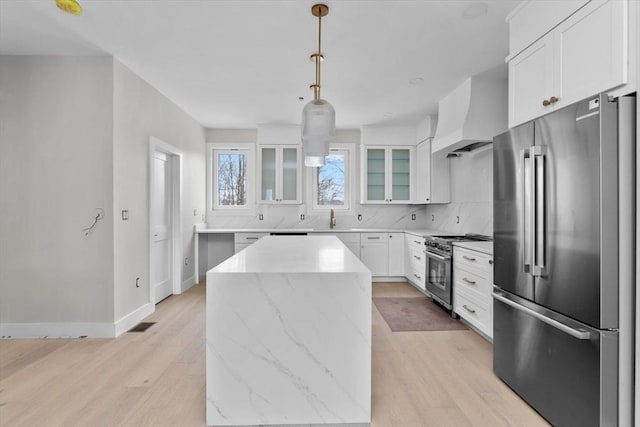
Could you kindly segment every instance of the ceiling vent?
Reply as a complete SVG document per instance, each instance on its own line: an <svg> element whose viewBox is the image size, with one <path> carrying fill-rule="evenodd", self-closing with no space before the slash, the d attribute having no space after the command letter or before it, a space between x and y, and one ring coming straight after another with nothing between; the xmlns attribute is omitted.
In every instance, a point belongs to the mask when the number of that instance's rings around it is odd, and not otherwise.
<svg viewBox="0 0 640 427"><path fill-rule="evenodd" d="M453 157L457 157L463 153L479 148L492 142L493 137L507 130L507 80L504 66L500 66L469 78L439 102L438 121L437 130L432 145L433 152L445 152Z"/></svg>

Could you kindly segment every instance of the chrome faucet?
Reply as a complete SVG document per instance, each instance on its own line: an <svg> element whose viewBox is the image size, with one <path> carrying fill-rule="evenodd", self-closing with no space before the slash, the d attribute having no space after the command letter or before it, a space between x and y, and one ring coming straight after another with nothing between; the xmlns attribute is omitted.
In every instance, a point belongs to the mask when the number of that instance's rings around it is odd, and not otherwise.
<svg viewBox="0 0 640 427"><path fill-rule="evenodd" d="M336 220L335 216L334 211L332 208L330 211L330 229L333 229L336 225Z"/></svg>

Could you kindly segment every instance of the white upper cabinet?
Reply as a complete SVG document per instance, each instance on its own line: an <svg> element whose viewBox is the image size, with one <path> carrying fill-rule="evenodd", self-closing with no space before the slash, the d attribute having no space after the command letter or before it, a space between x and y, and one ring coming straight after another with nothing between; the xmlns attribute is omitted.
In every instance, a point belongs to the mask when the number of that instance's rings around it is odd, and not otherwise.
<svg viewBox="0 0 640 427"><path fill-rule="evenodd" d="M554 71L553 67L554 57L553 48L549 42L549 38L545 37L535 43L515 58L509 62L509 128L549 112L547 106L543 105L544 97L550 98L552 93L556 93L554 82Z"/></svg>
<svg viewBox="0 0 640 427"><path fill-rule="evenodd" d="M416 128L408 126L370 127L364 126L361 132L362 141L361 162L361 204L411 204L413 199L415 176L415 146Z"/></svg>
<svg viewBox="0 0 640 427"><path fill-rule="evenodd" d="M301 151L300 147L295 145L264 145L259 147L259 163L260 170L258 176L259 198L259 202L265 204L301 204L301 169L300 165Z"/></svg>
<svg viewBox="0 0 640 427"><path fill-rule="evenodd" d="M363 150L362 203L397 204L407 204L412 202L412 192L413 166L412 162L414 147L410 146L387 147L381 146L365 146Z"/></svg>
<svg viewBox="0 0 640 427"><path fill-rule="evenodd" d="M430 138L419 143L416 148L416 183L415 194L413 204L426 204L449 203L450 197L449 161L446 157L446 153L433 154L431 149L432 139Z"/></svg>
<svg viewBox="0 0 640 427"><path fill-rule="evenodd" d="M628 79L629 54L635 49L629 47L628 29L629 5L628 0L591 0L585 4L579 1L569 2L527 2L510 17L511 55L509 59L509 128L592 95L624 85ZM519 26L527 27L524 22L533 22L542 15L544 8L553 9L557 3L561 3L571 15L555 24L550 31L527 43L533 36L530 27L524 31L518 30ZM525 46L522 51L512 51Z"/></svg>
<svg viewBox="0 0 640 427"><path fill-rule="evenodd" d="M415 170L416 172L413 204L449 203L449 161L446 157L446 152L438 154L434 154L432 150L432 144L437 120L437 116L428 116L416 125L416 138L418 142L415 151Z"/></svg>

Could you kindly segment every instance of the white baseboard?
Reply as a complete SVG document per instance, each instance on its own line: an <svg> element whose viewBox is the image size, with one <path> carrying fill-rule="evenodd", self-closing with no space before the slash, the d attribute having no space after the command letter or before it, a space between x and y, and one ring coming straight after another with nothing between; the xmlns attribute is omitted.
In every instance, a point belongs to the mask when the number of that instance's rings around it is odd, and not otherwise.
<svg viewBox="0 0 640 427"><path fill-rule="evenodd" d="M0 326L0 337L5 338L77 338L81 337L98 338L111 338L115 337L113 323L2 323Z"/></svg>
<svg viewBox="0 0 640 427"><path fill-rule="evenodd" d="M195 276L193 274L192 276L188 278L182 282L181 291L181 293L183 293L196 284Z"/></svg>
<svg viewBox="0 0 640 427"><path fill-rule="evenodd" d="M372 282L407 282L407 279L404 277L395 277L397 276L392 277L388 277L376 276L377 277L372 277Z"/></svg>
<svg viewBox="0 0 640 427"><path fill-rule="evenodd" d="M129 330L143 319L155 311L155 304L148 303L142 306L120 319L114 323L85 323L81 322L73 323L0 323L0 338L77 338L81 337L96 338L114 338Z"/></svg>
<svg viewBox="0 0 640 427"><path fill-rule="evenodd" d="M114 336L117 337L130 329L137 324L142 320L155 311L155 304L147 303L128 314L124 316L120 319L114 324Z"/></svg>

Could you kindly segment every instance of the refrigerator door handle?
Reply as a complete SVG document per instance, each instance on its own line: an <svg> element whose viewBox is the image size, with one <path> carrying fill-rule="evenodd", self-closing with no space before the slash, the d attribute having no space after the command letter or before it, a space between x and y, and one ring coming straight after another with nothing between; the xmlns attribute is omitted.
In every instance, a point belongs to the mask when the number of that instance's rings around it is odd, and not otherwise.
<svg viewBox="0 0 640 427"><path fill-rule="evenodd" d="M531 250L533 246L531 243L533 238L532 204L533 200L533 187L532 174L533 168L531 162L531 151L532 147L520 150L521 177L522 189L521 193L522 197L522 208L521 212L522 230L520 241L522 258L521 263L523 272L528 273L532 272L532 268Z"/></svg>
<svg viewBox="0 0 640 427"><path fill-rule="evenodd" d="M541 314L510 299L505 295L496 291L494 291L492 295L494 299L498 300L518 310L526 313L537 319L578 339L582 340L586 340L590 339L591 334L589 331L576 329L566 325L556 320L547 317Z"/></svg>
<svg viewBox="0 0 640 427"><path fill-rule="evenodd" d="M535 191L534 232L535 238L532 238L532 247L533 265L531 270L533 277L539 277L546 274L545 267L545 238L546 234L545 227L546 199L546 189L545 182L546 166L545 162L546 146L535 146L531 148L532 164L532 174Z"/></svg>

